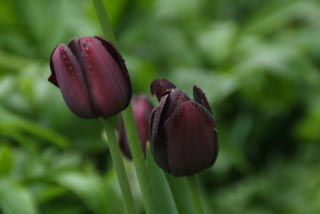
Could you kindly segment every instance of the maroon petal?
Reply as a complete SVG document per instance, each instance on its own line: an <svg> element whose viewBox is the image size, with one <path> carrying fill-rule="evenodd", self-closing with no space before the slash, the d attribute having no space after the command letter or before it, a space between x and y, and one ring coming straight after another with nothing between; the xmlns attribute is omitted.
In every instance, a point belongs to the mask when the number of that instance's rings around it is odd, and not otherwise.
<svg viewBox="0 0 320 214"><path fill-rule="evenodd" d="M168 95L166 95L161 98L159 105L155 108L153 110L150 121L150 140L151 150L153 154L153 156L155 160L161 168L169 172L170 172L169 164L168 164L166 136L165 135L165 131L163 126L164 122L164 117L168 100Z"/></svg>
<svg viewBox="0 0 320 214"><path fill-rule="evenodd" d="M72 52L76 59L83 71L83 75L86 81L86 72L85 72L87 68L87 63L85 62L85 58L81 47L80 44L80 38L76 38L71 40L68 46Z"/></svg>
<svg viewBox="0 0 320 214"><path fill-rule="evenodd" d="M134 96L132 99L132 105L133 113L136 125L137 125L138 132L141 145L144 155L146 154L146 145L149 140L149 122L153 107L152 105L146 96L142 95L138 96ZM132 157L127 137L125 130L123 119L121 118L119 122L119 128L118 126L119 134L119 142L122 153L129 159L132 159Z"/></svg>
<svg viewBox="0 0 320 214"><path fill-rule="evenodd" d="M178 107L183 103L190 100L190 99L185 93L178 89L173 89L167 94L169 95L168 102L168 107L165 116L167 118L171 116L176 110L180 110L179 109Z"/></svg>
<svg viewBox="0 0 320 214"><path fill-rule="evenodd" d="M149 140L149 123L151 115L153 109L153 105L150 102L146 96L142 95L138 96L134 96L132 100L132 107L135 120L137 127L140 140L142 144L142 147L145 154L147 140L148 142Z"/></svg>
<svg viewBox="0 0 320 214"><path fill-rule="evenodd" d="M61 90L64 99L68 106L74 113L80 117L85 118L90 118L95 117L92 108L89 98L88 92L85 84L81 69L78 62L76 61L75 57L67 46L63 44L59 44L54 50L51 56L51 61L50 63L52 75L49 79L53 84L58 85Z"/></svg>
<svg viewBox="0 0 320 214"><path fill-rule="evenodd" d="M173 84L167 80L163 79L159 80L154 80L151 84L151 93L152 95L156 95L159 101L160 101L162 96L170 89L176 88L174 84Z"/></svg>
<svg viewBox="0 0 320 214"><path fill-rule="evenodd" d="M170 169L168 164L167 147L167 136L165 132L164 124L166 119L177 110L178 106L185 102L191 99L184 93L177 89L169 91L170 92L162 96L159 104L153 111L151 121L151 131L150 138L151 148L155 159L159 166L170 173Z"/></svg>
<svg viewBox="0 0 320 214"><path fill-rule="evenodd" d="M53 73L49 76L48 81L50 82L56 86L59 87L58 84L55 74L56 73Z"/></svg>
<svg viewBox="0 0 320 214"><path fill-rule="evenodd" d="M127 86L128 92L130 95L132 94L132 90L131 83L127 68L125 64L125 61L119 52L113 44L109 41L98 36L93 37L95 38L101 42L101 43L106 49L110 54L117 62L120 67ZM130 102L130 99L129 100Z"/></svg>
<svg viewBox="0 0 320 214"><path fill-rule="evenodd" d="M118 129L119 141L119 145L122 152L127 158L131 160L132 158L132 157L126 133L123 120L121 116Z"/></svg>
<svg viewBox="0 0 320 214"><path fill-rule="evenodd" d="M115 61L113 57L105 48L101 43L101 41L95 38L85 37L80 39L80 44L84 58L85 58L84 62L87 63L86 70L86 74L87 84L89 89L95 112L99 115L104 117L108 117L112 116L116 114L127 107L131 98L131 88L128 84L127 78L123 74L121 66Z"/></svg>
<svg viewBox="0 0 320 214"><path fill-rule="evenodd" d="M191 175L209 167L214 163L217 153L217 138L214 119L212 117L204 107L192 101L187 101L181 105L180 110L169 118L165 124L165 128L168 139L167 146L167 152L169 168L171 173L176 176L180 176Z"/></svg>
<svg viewBox="0 0 320 214"><path fill-rule="evenodd" d="M195 85L193 88L193 92L194 100L198 103L202 105L212 114L212 111L208 101L207 100L207 99L204 93L199 87Z"/></svg>

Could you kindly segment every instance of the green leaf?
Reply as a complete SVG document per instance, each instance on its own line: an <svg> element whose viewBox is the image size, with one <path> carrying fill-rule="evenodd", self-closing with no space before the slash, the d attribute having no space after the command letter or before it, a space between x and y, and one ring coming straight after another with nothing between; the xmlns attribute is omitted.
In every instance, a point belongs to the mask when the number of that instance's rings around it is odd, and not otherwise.
<svg viewBox="0 0 320 214"><path fill-rule="evenodd" d="M69 143L66 138L52 131L39 126L33 122L26 119L13 114L6 110L0 107L0 119L1 117L0 126L0 134L9 135L8 138L12 135L14 139L18 142L23 144L24 142L19 140L19 139L23 140L24 136L19 133L26 133L31 134L31 135L41 139L54 144L60 147L65 148Z"/></svg>
<svg viewBox="0 0 320 214"><path fill-rule="evenodd" d="M4 179L0 180L0 206L2 210L5 214L35 214L37 213L36 208L33 203L31 196L27 190L14 183L13 182L8 180Z"/></svg>
<svg viewBox="0 0 320 214"><path fill-rule="evenodd" d="M61 185L68 189L74 193L83 200L83 201L92 212L96 214L114 213L121 212L117 206L117 201L121 204L115 195L110 186L108 187L105 186L103 180L99 177L93 174L87 174L76 172L69 172L64 174L58 175L54 180Z"/></svg>
<svg viewBox="0 0 320 214"><path fill-rule="evenodd" d="M5 147L5 146L0 148L0 176L5 176L9 174L12 167L13 157L12 151L9 147Z"/></svg>

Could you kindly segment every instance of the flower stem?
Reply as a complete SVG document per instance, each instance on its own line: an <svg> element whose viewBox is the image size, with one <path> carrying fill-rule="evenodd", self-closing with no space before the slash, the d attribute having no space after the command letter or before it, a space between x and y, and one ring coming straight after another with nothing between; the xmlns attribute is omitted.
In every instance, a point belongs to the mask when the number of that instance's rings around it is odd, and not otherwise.
<svg viewBox="0 0 320 214"><path fill-rule="evenodd" d="M195 211L191 194L186 177L174 177L171 175L167 173L165 173L166 178L169 185L174 198L175 203L178 211L178 213L195 213Z"/></svg>
<svg viewBox="0 0 320 214"><path fill-rule="evenodd" d="M144 158L139 138L138 139L137 129L133 115L132 108L128 107L122 113L122 115L128 140L136 171L141 192L145 208L147 214L152 214L156 213L156 210L154 204L150 180L148 179L148 175Z"/></svg>
<svg viewBox="0 0 320 214"><path fill-rule="evenodd" d="M190 176L187 178L190 190L191 190L193 203L195 208L196 212L197 213L201 214L204 213L204 212L201 199L201 193L199 188L199 184L195 175L191 176Z"/></svg>
<svg viewBox="0 0 320 214"><path fill-rule="evenodd" d="M150 183L147 172L143 154L141 147L140 141L137 134L137 130L133 116L132 109L129 107L121 113L123 117L126 132L130 148L138 179L140 188L142 194L144 205L145 205L146 213L151 214L157 213L154 205L152 193ZM102 0L93 0L94 6L100 22L101 26L106 37L110 40L116 45L116 38L109 20L107 12L105 8Z"/></svg>
<svg viewBox="0 0 320 214"><path fill-rule="evenodd" d="M114 118L109 118L107 123L104 119L103 121L105 132L104 131L105 137L104 135L105 141L106 141L110 151L113 164L115 168L118 180L120 187L124 200L124 206L127 214L128 213L137 213L136 210L133 197L124 164L121 154L117 138L116 129L115 130L117 123L117 117L112 117Z"/></svg>
<svg viewBox="0 0 320 214"><path fill-rule="evenodd" d="M147 144L147 168L149 173L151 185L152 183L153 193L156 193L156 195L152 195L157 198L154 198L155 205L159 211L159 213L174 214L178 213L174 198L171 191L170 187L167 181L164 173L156 164L153 157L152 158L151 150L149 144ZM185 212L180 212L183 213L187 213ZM190 211L189 209L188 212Z"/></svg>
<svg viewBox="0 0 320 214"><path fill-rule="evenodd" d="M107 38L109 40L116 44L116 38L114 33L112 29L111 23L104 5L103 0L92 0L100 23L102 29L104 34Z"/></svg>

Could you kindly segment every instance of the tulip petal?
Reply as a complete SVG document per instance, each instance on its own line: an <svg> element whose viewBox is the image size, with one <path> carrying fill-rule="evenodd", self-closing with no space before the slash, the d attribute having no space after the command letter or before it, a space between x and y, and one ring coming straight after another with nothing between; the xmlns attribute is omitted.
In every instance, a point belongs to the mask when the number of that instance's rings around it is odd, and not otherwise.
<svg viewBox="0 0 320 214"><path fill-rule="evenodd" d="M170 172L169 164L168 163L166 137L164 128L163 123L166 108L168 101L168 95L166 95L161 98L159 105L155 108L154 108L151 116L150 125L150 138L151 150L153 154L153 156L158 165L163 169L169 172Z"/></svg>
<svg viewBox="0 0 320 214"><path fill-rule="evenodd" d="M146 149L146 144L149 139L149 123L151 114L153 109L153 105L150 102L146 96L140 95L142 96L134 96L132 100L132 108L134 115L135 120L137 127L139 136L142 146L144 154Z"/></svg>
<svg viewBox="0 0 320 214"><path fill-rule="evenodd" d="M158 101L160 101L162 96L169 90L177 87L173 84L167 80L164 79L158 80L159 79L155 80L151 83L151 94L157 96Z"/></svg>
<svg viewBox="0 0 320 214"><path fill-rule="evenodd" d="M127 78L123 75L123 71L119 64L115 61L113 57L105 48L102 44L100 40L95 38L85 37L80 39L80 44L84 58L83 62L86 64L86 78L89 90L93 104L96 114L100 115L104 117L108 117L112 116L116 114L127 107L131 98L131 88L128 84Z"/></svg>
<svg viewBox="0 0 320 214"><path fill-rule="evenodd" d="M149 140L149 128L150 124L149 123L151 114L153 109L153 105L150 102L147 97L143 95L138 95L140 96L135 96L132 98L131 107L132 105L133 114L137 128L141 145L144 155L146 154L146 145ZM121 150L125 156L129 159L132 159L131 151L129 146L124 124L122 117L120 117L119 125L118 129L119 133L119 142Z"/></svg>
<svg viewBox="0 0 320 214"><path fill-rule="evenodd" d="M171 116L176 110L180 110L179 109L178 107L183 103L190 100L190 99L185 93L178 89L172 89L168 94L168 107L166 111L165 116L167 118Z"/></svg>
<svg viewBox="0 0 320 214"><path fill-rule="evenodd" d="M82 53L82 50L80 44L80 38L76 38L72 40L71 40L68 46L72 52L80 66L81 67L84 69L86 65L84 61L84 57ZM85 72L83 72L84 79L86 82Z"/></svg>
<svg viewBox="0 0 320 214"><path fill-rule="evenodd" d="M98 36L93 37L95 38L101 42L101 43L111 55L114 59L115 60L117 61L119 66L120 66L122 73L125 79L126 83L128 86L129 94L131 94L131 83L127 67L124 60L119 52L113 44L109 41Z"/></svg>
<svg viewBox="0 0 320 214"><path fill-rule="evenodd" d="M159 166L170 173L170 169L168 164L167 147L166 140L167 142L167 136L165 132L164 125L165 119L174 113L179 105L186 101L191 99L184 93L178 89L173 89L163 96L162 96L159 104L153 111L151 119L151 132L150 136L151 148L155 159Z"/></svg>
<svg viewBox="0 0 320 214"><path fill-rule="evenodd" d="M59 87L56 77L54 73L53 73L49 76L48 81L50 82L56 86ZM53 70L53 68L50 69Z"/></svg>
<svg viewBox="0 0 320 214"><path fill-rule="evenodd" d="M212 111L208 101L204 93L198 86L194 85L193 90L193 94L194 100L198 103L202 105L212 114Z"/></svg>
<svg viewBox="0 0 320 214"><path fill-rule="evenodd" d="M122 152L127 158L131 160L132 158L132 157L126 133L124 123L122 117L120 117L119 128L118 126L119 145Z"/></svg>
<svg viewBox="0 0 320 214"><path fill-rule="evenodd" d="M70 49L64 44L59 44L54 50L51 56L51 60L50 65L52 74L49 79L53 84L58 85L62 93L64 99L71 111L80 117L85 118L91 118L95 116L92 110L92 106L89 97L79 63L76 60Z"/></svg>
<svg viewBox="0 0 320 214"><path fill-rule="evenodd" d="M128 92L131 96L132 93L132 90L131 83L127 68L125 64L125 60L124 60L119 52L113 44L109 41L98 36L93 37L95 38L101 42L101 43L111 55L117 62L120 67L124 78L126 82ZM130 99L129 100L130 102Z"/></svg>
<svg viewBox="0 0 320 214"><path fill-rule="evenodd" d="M167 153L170 172L175 176L180 176L191 175L209 167L214 163L217 153L217 137L214 120L205 108L201 105L192 101L187 101L180 106L180 110L170 117L165 123L165 130L168 138L167 147Z"/></svg>

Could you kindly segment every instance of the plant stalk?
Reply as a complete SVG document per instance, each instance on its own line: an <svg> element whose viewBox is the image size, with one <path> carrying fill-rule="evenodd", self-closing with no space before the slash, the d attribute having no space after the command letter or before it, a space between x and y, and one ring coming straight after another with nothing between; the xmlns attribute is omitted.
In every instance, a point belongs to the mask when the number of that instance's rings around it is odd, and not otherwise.
<svg viewBox="0 0 320 214"><path fill-rule="evenodd" d="M154 204L151 186L150 180L148 179L148 175L146 165L146 163L144 159L144 155L142 150L140 141L138 137L136 124L133 115L132 109L133 108L129 107L122 112L123 119L127 136L128 137L128 141L136 171L141 192L145 208L147 214L152 214L156 213L155 205Z"/></svg>
<svg viewBox="0 0 320 214"><path fill-rule="evenodd" d="M188 182L190 191L191 191L192 198L196 213L199 214L203 214L204 212L202 203L201 198L201 193L198 181L196 177L196 175L191 176L187 177Z"/></svg>
<svg viewBox="0 0 320 214"><path fill-rule="evenodd" d="M107 10L106 10L104 5L103 0L92 0L94 5L95 10L97 14L100 24L104 34L107 38L109 40L116 44L116 39L110 20L108 16Z"/></svg>
<svg viewBox="0 0 320 214"><path fill-rule="evenodd" d="M104 128L104 134L105 134L104 138L108 145L113 163L117 176L121 191L124 201L124 206L127 214L136 213L137 213L136 208L134 202L134 200L130 186L122 157L117 138L116 127L117 121L117 117L115 117L109 119L113 121L111 121L107 122L103 120Z"/></svg>

